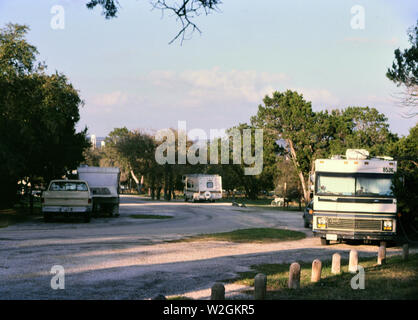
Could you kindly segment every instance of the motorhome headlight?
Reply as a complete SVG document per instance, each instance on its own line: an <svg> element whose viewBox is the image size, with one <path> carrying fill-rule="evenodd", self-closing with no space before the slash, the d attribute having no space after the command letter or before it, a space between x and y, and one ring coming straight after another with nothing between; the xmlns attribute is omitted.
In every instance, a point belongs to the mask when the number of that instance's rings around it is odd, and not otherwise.
<svg viewBox="0 0 418 320"><path fill-rule="evenodd" d="M324 217L318 217L317 220L317 227L320 228L326 228L327 223L327 219Z"/></svg>
<svg viewBox="0 0 418 320"><path fill-rule="evenodd" d="M393 229L393 221L391 220L384 220L383 223L383 230L386 231L392 231Z"/></svg>

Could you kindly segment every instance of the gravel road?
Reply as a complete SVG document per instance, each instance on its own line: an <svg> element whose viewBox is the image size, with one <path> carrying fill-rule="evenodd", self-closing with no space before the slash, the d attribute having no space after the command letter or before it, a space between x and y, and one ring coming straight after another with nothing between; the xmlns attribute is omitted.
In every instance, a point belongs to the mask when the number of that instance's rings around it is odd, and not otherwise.
<svg viewBox="0 0 418 320"><path fill-rule="evenodd" d="M209 289L214 282L234 278L237 272L249 270L252 265L263 263L290 263L296 261L311 261L316 258L330 259L333 253L340 252L344 258L348 258L348 252L353 247L346 244L335 244L324 247L319 245L319 240L312 237L312 232L304 228L300 212L289 212L255 208L243 208L221 203L201 204L149 201L134 196L121 196L120 218L95 218L88 224L69 220L44 223L41 218L0 229L0 299L148 299L160 294L168 296L185 295L193 298L208 299ZM304 240L263 244L241 244L217 241L203 242L166 242L197 234L220 232L253 227L274 227L302 231L308 235ZM54 264L65 268L65 290L51 290L51 268ZM172 219L148 220L131 218L133 214L155 214L172 216ZM355 245L361 256L376 255L377 246ZM227 286L229 296L243 288L235 286ZM388 254L400 253L398 248L388 248Z"/></svg>

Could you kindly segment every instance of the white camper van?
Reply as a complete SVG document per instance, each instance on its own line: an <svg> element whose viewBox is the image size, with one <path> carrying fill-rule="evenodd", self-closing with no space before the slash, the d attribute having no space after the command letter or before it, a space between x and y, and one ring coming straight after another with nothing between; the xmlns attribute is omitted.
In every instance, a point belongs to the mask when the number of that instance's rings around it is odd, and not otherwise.
<svg viewBox="0 0 418 320"><path fill-rule="evenodd" d="M217 175L201 174L191 174L182 176L183 183L185 184L184 191L185 201L191 200L193 202L202 200L209 201L213 202L218 199L222 199L222 180L221 176Z"/></svg>
<svg viewBox="0 0 418 320"><path fill-rule="evenodd" d="M111 216L118 215L119 211L119 189L120 169L116 167L96 167L82 166L77 169L79 178L88 182L92 194L93 204L93 212L96 213L101 211L109 213Z"/></svg>
<svg viewBox="0 0 418 320"><path fill-rule="evenodd" d="M345 156L336 156L330 159L319 159L315 161L314 193L313 204L313 232L320 237L322 244L328 244L330 240L354 239L365 240L395 240L397 232L397 201L391 190L393 176L397 169L397 162L388 157L369 158L368 150L360 149L348 149Z"/></svg>

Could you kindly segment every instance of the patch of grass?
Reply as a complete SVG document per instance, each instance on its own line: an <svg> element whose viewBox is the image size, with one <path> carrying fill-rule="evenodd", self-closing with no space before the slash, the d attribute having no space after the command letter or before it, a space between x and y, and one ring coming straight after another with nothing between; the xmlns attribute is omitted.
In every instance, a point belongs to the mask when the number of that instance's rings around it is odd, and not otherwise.
<svg viewBox="0 0 418 320"><path fill-rule="evenodd" d="M130 218L139 219L167 219L174 218L171 216L161 215L157 215L139 214L134 214L129 216Z"/></svg>
<svg viewBox="0 0 418 320"><path fill-rule="evenodd" d="M254 286L254 278L257 273L263 273L267 275L267 299L316 299L325 300L348 299L364 299L368 300L373 299L418 299L418 254L410 255L409 261L403 261L400 256L387 257L387 264L380 266L376 265L376 258L367 258L359 259L359 265L363 266L365 271L365 290L352 290L350 283L354 275L348 272L348 261L341 260L342 272L339 276L331 273L331 261L322 261L322 280L314 284L310 282L311 272L311 263L301 263L301 277L300 282L301 288L297 290L287 289L288 275L290 264L266 264L253 266L254 271L241 273L239 274L239 278L232 281L233 282L249 286Z"/></svg>
<svg viewBox="0 0 418 320"><path fill-rule="evenodd" d="M296 231L280 229L268 228L252 228L248 229L241 229L229 232L207 234L203 234L190 237L178 240L175 240L175 242L182 241L225 241L243 243L260 243L273 242L293 240L297 240L305 238L306 236L304 233Z"/></svg>
<svg viewBox="0 0 418 320"><path fill-rule="evenodd" d="M7 228L8 226L27 221L35 219L40 215L40 208L34 208L33 213L33 215L29 214L29 208L19 207L15 208L1 209L0 212L0 228Z"/></svg>

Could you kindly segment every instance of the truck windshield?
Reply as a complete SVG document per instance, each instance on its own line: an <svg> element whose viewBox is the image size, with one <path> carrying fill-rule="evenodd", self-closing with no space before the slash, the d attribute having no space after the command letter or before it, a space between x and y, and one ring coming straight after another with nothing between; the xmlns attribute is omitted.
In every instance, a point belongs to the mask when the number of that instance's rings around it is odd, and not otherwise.
<svg viewBox="0 0 418 320"><path fill-rule="evenodd" d="M317 173L316 190L316 194L319 195L344 196L373 196L392 197L393 195L391 188L393 175L375 174L346 174L324 173Z"/></svg>
<svg viewBox="0 0 418 320"><path fill-rule="evenodd" d="M59 182L55 182L51 183L51 185L49 189L51 191L88 191L88 189L87 185L83 182L75 182L57 181Z"/></svg>

